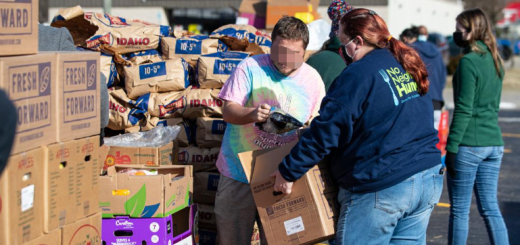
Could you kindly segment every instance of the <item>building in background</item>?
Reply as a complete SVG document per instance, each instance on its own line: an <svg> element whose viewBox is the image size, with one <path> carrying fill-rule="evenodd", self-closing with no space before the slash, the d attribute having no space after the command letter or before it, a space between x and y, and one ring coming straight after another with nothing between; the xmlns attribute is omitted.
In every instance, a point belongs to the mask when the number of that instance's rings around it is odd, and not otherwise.
<svg viewBox="0 0 520 245"><path fill-rule="evenodd" d="M388 26L390 33L397 38L403 30L413 25L423 25L427 27L430 33L438 33L445 36L452 35L455 29L455 19L459 13L463 11L463 6L462 1L458 0L345 0L350 4L357 8L367 8L373 10L385 20ZM318 12L323 18L328 20L327 11L329 0L322 0Z"/></svg>

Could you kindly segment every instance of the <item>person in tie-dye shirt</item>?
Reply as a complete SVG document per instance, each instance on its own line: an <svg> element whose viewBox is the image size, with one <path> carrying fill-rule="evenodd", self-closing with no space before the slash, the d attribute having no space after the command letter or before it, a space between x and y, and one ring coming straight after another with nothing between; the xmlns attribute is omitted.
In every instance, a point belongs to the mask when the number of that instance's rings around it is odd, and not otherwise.
<svg viewBox="0 0 520 245"><path fill-rule="evenodd" d="M325 89L323 81L317 71L302 61L309 41L309 33L306 25L300 20L293 17L283 17L273 29L271 54L253 56L242 61L236 68L222 89L219 96L225 102L223 114L224 119L228 124L217 163L221 176L216 198L215 209L220 244L233 245L240 245L249 244L253 232L253 228L257 213L250 187L238 156L239 153L282 146L298 139L296 132L292 131L281 135L266 133L258 128L254 123L267 121L271 107L280 108L304 124L317 115L321 102L325 94ZM267 244L265 239L261 239L263 244Z"/></svg>

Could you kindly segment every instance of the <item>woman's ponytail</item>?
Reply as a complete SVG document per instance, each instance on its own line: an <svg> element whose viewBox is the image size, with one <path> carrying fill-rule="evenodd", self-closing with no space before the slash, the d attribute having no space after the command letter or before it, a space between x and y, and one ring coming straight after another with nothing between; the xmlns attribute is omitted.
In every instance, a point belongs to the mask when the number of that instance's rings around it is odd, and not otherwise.
<svg viewBox="0 0 520 245"><path fill-rule="evenodd" d="M400 41L392 37L388 42L389 50L397 60L403 67L413 78L416 82L418 86L418 92L420 95L424 95L428 93L429 89L428 73L426 68L422 60L416 51L412 48L406 45Z"/></svg>
<svg viewBox="0 0 520 245"><path fill-rule="evenodd" d="M360 8L351 11L344 15L341 20L341 23L343 27L343 32L350 37L360 36L369 44L378 48L388 48L399 63L403 66L404 70L410 74L418 85L418 92L421 96L427 94L429 90L428 74L425 65L416 51L395 38L391 37L386 24L382 18L377 15L374 11Z"/></svg>

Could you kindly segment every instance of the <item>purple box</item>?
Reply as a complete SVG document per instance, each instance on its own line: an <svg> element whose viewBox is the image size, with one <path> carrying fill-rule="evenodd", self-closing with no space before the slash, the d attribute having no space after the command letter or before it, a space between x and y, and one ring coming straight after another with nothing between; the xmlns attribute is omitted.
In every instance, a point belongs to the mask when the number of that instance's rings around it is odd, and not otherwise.
<svg viewBox="0 0 520 245"><path fill-rule="evenodd" d="M243 17L249 19L249 23L248 24L253 26L257 28L258 29L265 29L266 25L266 17L264 16L260 16L255 14L247 13L242 13L238 16Z"/></svg>
<svg viewBox="0 0 520 245"><path fill-rule="evenodd" d="M140 245L144 244L155 245L198 245L198 232L197 227L198 219L197 206L195 204L187 208L183 209L165 218L130 218L126 216L120 216L115 218L102 220L102 241L108 245L126 245L130 244Z"/></svg>

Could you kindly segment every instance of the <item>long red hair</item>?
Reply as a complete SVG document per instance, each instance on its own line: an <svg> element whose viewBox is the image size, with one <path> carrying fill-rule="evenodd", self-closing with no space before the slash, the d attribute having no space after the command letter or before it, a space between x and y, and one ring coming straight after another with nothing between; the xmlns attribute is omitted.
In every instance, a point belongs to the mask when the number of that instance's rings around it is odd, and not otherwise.
<svg viewBox="0 0 520 245"><path fill-rule="evenodd" d="M384 20L374 12L367 9L359 8L351 11L344 15L340 21L343 27L343 32L350 38L354 38L359 35L366 43L376 48L387 48L408 73L411 75L418 85L420 95L425 95L429 89L428 73L424 64L417 52L412 48L391 36Z"/></svg>

